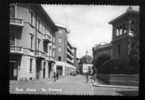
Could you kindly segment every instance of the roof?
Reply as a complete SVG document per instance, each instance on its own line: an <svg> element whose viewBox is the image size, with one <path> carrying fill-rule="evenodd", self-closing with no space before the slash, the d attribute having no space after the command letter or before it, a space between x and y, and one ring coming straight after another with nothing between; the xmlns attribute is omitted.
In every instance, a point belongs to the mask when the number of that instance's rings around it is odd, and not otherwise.
<svg viewBox="0 0 145 100"><path fill-rule="evenodd" d="M53 32L57 31L57 28L55 24L50 17L46 12L43 7L39 4L30 4L29 6L34 9L37 14L42 17L43 17L46 22L46 24L53 30L51 31L55 31Z"/></svg>
<svg viewBox="0 0 145 100"><path fill-rule="evenodd" d="M111 43L110 43L106 43L108 44L100 45L100 44L95 46L94 49L94 50L99 49L97 50L102 49L108 48L113 46L112 45Z"/></svg>
<svg viewBox="0 0 145 100"><path fill-rule="evenodd" d="M66 33L69 33L68 29L61 25L56 24L56 26L58 29L62 29L65 30Z"/></svg>
<svg viewBox="0 0 145 100"><path fill-rule="evenodd" d="M134 10L130 7L126 10L126 12L114 19L109 22L109 24L113 24L117 23L122 20L127 19L129 19L131 15L134 16L138 16L139 14L139 12Z"/></svg>

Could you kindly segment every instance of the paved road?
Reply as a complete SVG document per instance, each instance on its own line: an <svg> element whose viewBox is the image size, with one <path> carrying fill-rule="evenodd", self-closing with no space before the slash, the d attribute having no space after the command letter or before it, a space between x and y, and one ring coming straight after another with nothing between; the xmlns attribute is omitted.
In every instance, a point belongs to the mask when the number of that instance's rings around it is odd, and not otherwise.
<svg viewBox="0 0 145 100"><path fill-rule="evenodd" d="M99 86L99 84L98 82L98 86L96 86L94 87L91 83L91 82L86 83L85 77L80 75L76 76L70 76L64 77L60 79L55 82L51 80L43 80L23 81L10 81L10 93L27 94L55 94L76 95L121 95L121 93L115 91L119 91L123 90L123 89L108 87ZM132 91L134 90L127 89L123 91Z"/></svg>

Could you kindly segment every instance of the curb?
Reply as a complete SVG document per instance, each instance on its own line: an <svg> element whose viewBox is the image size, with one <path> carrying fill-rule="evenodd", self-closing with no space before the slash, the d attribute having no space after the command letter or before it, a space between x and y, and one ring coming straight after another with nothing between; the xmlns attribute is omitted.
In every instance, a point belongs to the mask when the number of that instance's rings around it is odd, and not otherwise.
<svg viewBox="0 0 145 100"><path fill-rule="evenodd" d="M92 85L96 87L102 87L115 88L119 88L132 89L138 89L138 87L136 86L125 86L121 85L123 86L119 85L109 85L97 84L93 83Z"/></svg>

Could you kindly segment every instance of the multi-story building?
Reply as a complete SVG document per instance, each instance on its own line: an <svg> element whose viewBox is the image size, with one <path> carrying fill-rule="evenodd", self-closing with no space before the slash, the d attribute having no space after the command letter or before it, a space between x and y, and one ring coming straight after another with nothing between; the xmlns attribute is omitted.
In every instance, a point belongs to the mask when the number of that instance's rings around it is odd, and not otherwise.
<svg viewBox="0 0 145 100"><path fill-rule="evenodd" d="M56 60L55 71L59 73L59 74L64 76L65 75L69 74L71 71L75 70L74 61L74 60L76 56L76 48L72 47L70 43L69 44L67 34L69 33L67 29L61 26L57 26L58 28L58 30L56 34L56 57L55 55Z"/></svg>
<svg viewBox="0 0 145 100"><path fill-rule="evenodd" d="M112 39L112 55L113 59L119 59L117 58L124 59L128 60L128 56L130 52L130 48L131 44L130 44L132 40L131 40L134 36L138 38L137 36L139 36L139 12L134 10L130 7L129 7L126 12L121 15L108 23L113 26Z"/></svg>
<svg viewBox="0 0 145 100"><path fill-rule="evenodd" d="M57 31L57 28L51 19L44 10L41 5L37 4L21 4L17 3L15 4L10 4L10 25L9 29L10 41L10 57L9 61L10 67L10 79L14 79L18 80L25 79L33 79L48 78L50 75L53 66L55 61L55 31Z"/></svg>
<svg viewBox="0 0 145 100"><path fill-rule="evenodd" d="M67 55L66 59L67 57L66 62L72 65L76 66L76 48L72 46L69 42L68 40L67 42L67 49L66 54L67 52L66 57Z"/></svg>
<svg viewBox="0 0 145 100"><path fill-rule="evenodd" d="M93 58L96 59L101 55L104 54L110 55L108 56L112 57L112 44L110 43L105 43L107 44L102 44L94 45L96 46L92 48L93 54Z"/></svg>

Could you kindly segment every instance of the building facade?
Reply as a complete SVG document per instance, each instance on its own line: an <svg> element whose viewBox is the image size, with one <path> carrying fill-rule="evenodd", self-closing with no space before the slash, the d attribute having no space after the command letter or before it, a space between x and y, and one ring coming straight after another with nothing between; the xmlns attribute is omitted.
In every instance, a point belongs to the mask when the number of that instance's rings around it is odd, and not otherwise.
<svg viewBox="0 0 145 100"><path fill-rule="evenodd" d="M129 7L126 12L121 15L108 23L111 24L113 28L112 35L112 48L113 56L112 54L113 59L119 59L117 58L128 60L128 55L130 54L130 50L132 36L133 37L138 35L139 37L139 13L138 11L134 11L131 7Z"/></svg>
<svg viewBox="0 0 145 100"><path fill-rule="evenodd" d="M44 10L41 5L37 4L21 4L18 3L14 4L10 4L10 23L9 27L10 43L10 55L9 59L10 69L10 79L13 80L23 80L47 78L49 78L55 61L55 33L57 30L57 28L51 19Z"/></svg>
<svg viewBox="0 0 145 100"><path fill-rule="evenodd" d="M89 55L88 56L88 51L86 51L86 55L81 58L80 59L80 66L79 64L80 69L79 67L80 73L85 74L93 72L92 71L92 67L93 57Z"/></svg>
<svg viewBox="0 0 145 100"><path fill-rule="evenodd" d="M74 65L74 60L76 56L76 48L72 47L68 40L67 34L69 33L67 29L61 26L57 26L58 28L58 30L56 36L56 54L55 58L56 60L55 71L59 73L59 75L63 75L63 76L68 74L72 71L76 69Z"/></svg>
<svg viewBox="0 0 145 100"><path fill-rule="evenodd" d="M99 44L92 48L93 54L93 59L97 59L100 55L105 54L109 55L112 59L112 44L111 43L107 43L105 44Z"/></svg>

